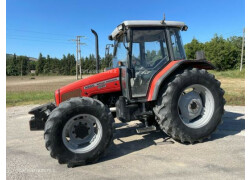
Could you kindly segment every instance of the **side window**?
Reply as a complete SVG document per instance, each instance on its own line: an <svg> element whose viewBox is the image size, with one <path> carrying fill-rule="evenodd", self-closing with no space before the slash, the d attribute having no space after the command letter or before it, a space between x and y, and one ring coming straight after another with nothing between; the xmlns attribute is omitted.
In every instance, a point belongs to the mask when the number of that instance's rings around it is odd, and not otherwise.
<svg viewBox="0 0 250 180"><path fill-rule="evenodd" d="M150 67L154 67L154 64L165 57L165 60L169 60L166 47L166 43L162 41L154 41L152 42L145 42L145 58L146 66Z"/></svg>
<svg viewBox="0 0 250 180"><path fill-rule="evenodd" d="M160 62L164 63L165 62L169 61L169 57L166 45L166 42L164 30L134 30L133 33L133 38L132 59L132 66L133 64L136 60L139 65L148 68L153 68Z"/></svg>
<svg viewBox="0 0 250 180"><path fill-rule="evenodd" d="M138 63L139 65L141 61L140 50L140 44L138 43L133 43L132 50L133 54L132 52L132 64L134 67L135 68L136 68Z"/></svg>
<svg viewBox="0 0 250 180"><path fill-rule="evenodd" d="M170 33L172 45L174 57L175 60L185 59L185 55L182 43L179 32L179 30L172 29L171 31L170 29Z"/></svg>

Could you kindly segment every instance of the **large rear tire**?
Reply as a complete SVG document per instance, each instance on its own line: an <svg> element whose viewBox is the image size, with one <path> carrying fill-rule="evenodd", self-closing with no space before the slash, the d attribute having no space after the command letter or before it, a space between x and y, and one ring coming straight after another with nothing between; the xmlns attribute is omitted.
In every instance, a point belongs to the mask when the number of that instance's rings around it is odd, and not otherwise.
<svg viewBox="0 0 250 180"><path fill-rule="evenodd" d="M84 164L97 162L98 160L106 151L113 138L113 126L114 120L108 108L107 108L99 101L91 98L83 97L81 98L73 98L60 104L50 115L45 125L45 131L44 135L45 141L45 146L50 152L51 157L59 160L57 161L61 164L67 163L71 167L75 165L84 165Z"/></svg>
<svg viewBox="0 0 250 180"><path fill-rule="evenodd" d="M224 107L225 101L223 97L224 91L220 87L220 82L214 78L214 75L208 73L206 70L193 68L194 69L185 69L175 74L161 90L159 94L156 106L154 107L154 111L157 117L157 121L163 131L174 139L182 142L189 143L201 142L205 139L210 137L210 136L216 129L219 124L222 123L222 116L224 112Z"/></svg>

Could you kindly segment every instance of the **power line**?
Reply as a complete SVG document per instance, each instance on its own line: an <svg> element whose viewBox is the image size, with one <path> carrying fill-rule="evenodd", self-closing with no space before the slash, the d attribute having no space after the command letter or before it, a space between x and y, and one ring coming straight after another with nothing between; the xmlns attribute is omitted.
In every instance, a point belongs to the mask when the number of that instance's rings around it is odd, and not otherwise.
<svg viewBox="0 0 250 180"><path fill-rule="evenodd" d="M72 38L72 35L66 34L51 33L44 32L34 31L27 30L17 29L5 28L8 30L16 31L27 32L34 33L43 34L47 34L59 36L71 36Z"/></svg>
<svg viewBox="0 0 250 180"><path fill-rule="evenodd" d="M61 40L65 41L67 39L63 38L65 39L59 38L61 39L55 38L47 38L47 36L45 37L37 36L33 36L21 35L17 34L13 35L8 35L7 33L7 37L9 37L9 36L13 38L14 36L14 38L18 37L19 39L19 37L24 38L22 37L27 38L33 38L40 39L44 40L42 39L56 40Z"/></svg>
<svg viewBox="0 0 250 180"><path fill-rule="evenodd" d="M65 42L53 41L47 41L32 39L20 38L16 38L8 37L5 39L12 39L21 40L30 41L43 42L47 42L51 43L51 42L55 43L66 44L73 44L69 42Z"/></svg>

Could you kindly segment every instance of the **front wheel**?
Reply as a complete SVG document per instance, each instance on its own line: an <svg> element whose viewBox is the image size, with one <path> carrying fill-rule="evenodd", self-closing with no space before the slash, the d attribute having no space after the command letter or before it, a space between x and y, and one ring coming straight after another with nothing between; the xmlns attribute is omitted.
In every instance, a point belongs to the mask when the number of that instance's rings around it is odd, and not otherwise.
<svg viewBox="0 0 250 180"><path fill-rule="evenodd" d="M113 134L113 126L114 120L108 108L105 107L100 101L90 98L83 97L81 98L73 98L60 104L50 115L45 125L45 131L44 135L46 148L50 151L51 157L58 159L59 163L66 163L71 166L74 164L83 164L96 162L105 152L112 140Z"/></svg>
<svg viewBox="0 0 250 180"><path fill-rule="evenodd" d="M156 105L154 111L157 117L157 121L163 131L174 139L183 142L193 143L196 142L200 142L204 139L209 137L216 129L218 125L222 122L222 116L224 112L224 107L225 101L223 97L224 91L220 87L220 82L215 79L213 75L204 70L194 68L192 69L187 69L174 75L170 81L162 88Z"/></svg>

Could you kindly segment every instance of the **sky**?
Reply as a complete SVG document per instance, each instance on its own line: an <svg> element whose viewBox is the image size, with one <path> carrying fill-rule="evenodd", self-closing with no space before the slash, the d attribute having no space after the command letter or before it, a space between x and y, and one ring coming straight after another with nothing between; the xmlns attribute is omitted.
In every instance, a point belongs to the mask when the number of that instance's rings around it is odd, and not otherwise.
<svg viewBox="0 0 250 180"><path fill-rule="evenodd" d="M80 41L87 44L81 46L82 52L82 56L88 56L90 53L95 54L95 41L94 36L90 30L91 28L98 32L100 56L103 57L105 53L105 45L112 43L108 38L112 31L124 20L162 20L164 12L167 20L174 21L184 21L189 27L188 31L182 33L182 39L184 44L189 43L194 37L201 42L209 41L215 34L221 35L225 38L232 36L242 36L242 32L245 25L245 0L147 0L128 0L124 1L116 0L88 0L90 1L76 0L7 0L6 6L6 53L21 55L38 58L40 52L45 56L49 55L52 57L62 58L63 54L67 55L69 53L76 54L76 43L71 40L76 38L77 35L86 36Z"/></svg>

